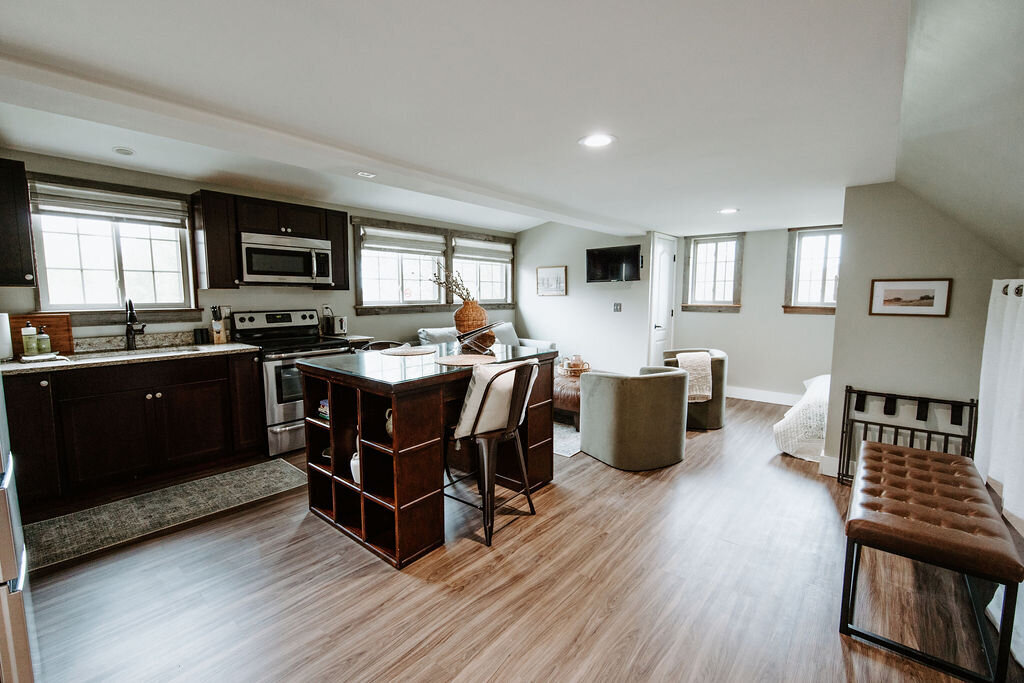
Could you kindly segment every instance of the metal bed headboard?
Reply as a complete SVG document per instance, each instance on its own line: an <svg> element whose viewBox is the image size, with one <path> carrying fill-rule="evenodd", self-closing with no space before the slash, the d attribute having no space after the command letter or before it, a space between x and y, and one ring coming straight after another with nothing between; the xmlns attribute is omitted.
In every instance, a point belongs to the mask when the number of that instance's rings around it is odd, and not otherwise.
<svg viewBox="0 0 1024 683"><path fill-rule="evenodd" d="M977 432L977 399L965 401L914 396L867 390L847 385L845 390L840 457L837 479L840 484L851 485L856 466L856 453L860 442L869 440L882 443L962 455L973 459ZM884 416L898 416L900 404L916 403L916 421L927 423L935 415L935 406L949 406L949 427L962 427L961 432L918 425L901 424L895 421L879 421L868 415L859 418L856 413L866 413L868 398L882 399Z"/></svg>

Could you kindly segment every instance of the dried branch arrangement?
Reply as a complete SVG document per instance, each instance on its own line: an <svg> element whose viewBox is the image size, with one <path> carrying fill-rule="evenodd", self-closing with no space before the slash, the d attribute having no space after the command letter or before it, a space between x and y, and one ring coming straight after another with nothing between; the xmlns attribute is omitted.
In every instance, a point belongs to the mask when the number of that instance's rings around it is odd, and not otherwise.
<svg viewBox="0 0 1024 683"><path fill-rule="evenodd" d="M439 273L435 273L430 280L435 284L446 289L465 302L468 301L475 301L475 299L459 273L455 271L450 271L445 268L444 264L438 263Z"/></svg>

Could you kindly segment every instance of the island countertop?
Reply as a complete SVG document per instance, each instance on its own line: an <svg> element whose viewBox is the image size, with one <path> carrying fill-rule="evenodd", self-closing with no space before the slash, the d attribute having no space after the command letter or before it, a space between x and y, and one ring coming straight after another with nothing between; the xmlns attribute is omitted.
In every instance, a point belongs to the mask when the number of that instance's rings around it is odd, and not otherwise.
<svg viewBox="0 0 1024 683"><path fill-rule="evenodd" d="M309 358L298 360L296 364L304 371L319 374L348 376L353 384L369 389L388 393L402 388L409 383L415 383L421 387L469 376L473 366L450 366L437 364L438 357L460 354L459 342L432 345L434 353L410 356L389 355L377 351ZM548 360L557 356L557 351L532 347L495 344L489 350L498 363L529 359Z"/></svg>

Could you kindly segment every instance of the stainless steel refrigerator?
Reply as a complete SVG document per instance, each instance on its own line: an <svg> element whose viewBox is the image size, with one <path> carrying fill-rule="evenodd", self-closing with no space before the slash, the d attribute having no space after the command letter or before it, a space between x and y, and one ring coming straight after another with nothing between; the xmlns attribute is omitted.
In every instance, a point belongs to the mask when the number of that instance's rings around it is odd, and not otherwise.
<svg viewBox="0 0 1024 683"><path fill-rule="evenodd" d="M33 681L36 668L34 661L37 652L34 624L27 580L27 552L24 542L16 487L14 457L11 448L2 378L0 378L0 557L0 669L0 683L29 683Z"/></svg>

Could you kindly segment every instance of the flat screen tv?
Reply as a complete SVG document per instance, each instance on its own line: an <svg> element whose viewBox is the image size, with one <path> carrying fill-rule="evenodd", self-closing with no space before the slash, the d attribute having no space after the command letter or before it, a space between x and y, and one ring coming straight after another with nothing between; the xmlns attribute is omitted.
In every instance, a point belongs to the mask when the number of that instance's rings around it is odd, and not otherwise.
<svg viewBox="0 0 1024 683"><path fill-rule="evenodd" d="M587 260L587 282L604 282L633 281L640 280L641 258L641 244L627 246L592 249L586 250Z"/></svg>

